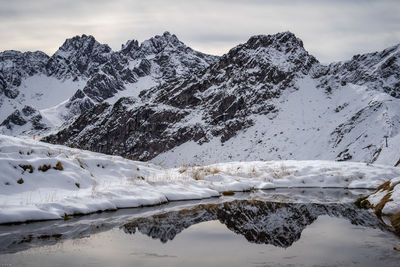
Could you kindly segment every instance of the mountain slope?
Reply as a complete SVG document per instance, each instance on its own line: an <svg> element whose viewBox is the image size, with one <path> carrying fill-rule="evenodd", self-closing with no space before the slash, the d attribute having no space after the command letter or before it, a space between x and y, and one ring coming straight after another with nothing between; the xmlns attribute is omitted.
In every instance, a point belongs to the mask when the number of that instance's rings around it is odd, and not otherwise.
<svg viewBox="0 0 400 267"><path fill-rule="evenodd" d="M107 45L98 43L92 36L82 35L67 39L55 54L50 57L41 52L29 53L22 53L14 51L6 51L0 54L0 132L11 135L43 133L54 129L73 117L87 111L95 105L106 100L112 102L124 95L137 95L140 91L174 78L198 71L215 61L216 57L204 54L193 50L178 40L176 36L166 32L161 36L157 36L145 41L139 46L137 41L128 41L121 50L115 52ZM33 126L34 122L21 115L24 108L34 109L40 116L41 128Z"/></svg>
<svg viewBox="0 0 400 267"><path fill-rule="evenodd" d="M393 165L400 157L396 144L400 141L400 101L397 97L399 70L397 66L400 56L397 46L378 52L354 57L350 61L323 66L304 49L302 41L289 31L272 35L254 36L245 43L234 48L208 67L190 76L175 79L143 91L136 98L122 98L113 104L102 104L83 114L73 123L59 132L44 139L49 142L69 145L103 153L121 155L131 159L149 160L169 166L179 166L183 164L205 164L232 161L288 159L314 159L363 161L369 163L376 162ZM384 137L388 137L388 148Z"/></svg>
<svg viewBox="0 0 400 267"><path fill-rule="evenodd" d="M277 109L273 104L286 88L293 88L295 80L305 76L317 61L304 50L302 42L291 33L287 32L271 36L255 36L246 43L235 48L207 68L183 79L176 79L142 92L137 99L127 98L121 99L112 106L104 104L81 116L72 125L53 136L47 137L47 141L86 148L105 153L113 153L136 159L148 160L163 152L192 140L200 143L207 143L216 136L224 142L235 136L237 132L252 125L253 121L248 117L254 114L273 116Z"/></svg>
<svg viewBox="0 0 400 267"><path fill-rule="evenodd" d="M369 89L384 92L396 98L400 98L400 44L388 48L380 52L369 53L361 55L356 55L349 61L334 63L326 67L320 69L316 76L322 75L321 86L329 87L328 90L335 88L339 85L344 85L348 83L365 86Z"/></svg>

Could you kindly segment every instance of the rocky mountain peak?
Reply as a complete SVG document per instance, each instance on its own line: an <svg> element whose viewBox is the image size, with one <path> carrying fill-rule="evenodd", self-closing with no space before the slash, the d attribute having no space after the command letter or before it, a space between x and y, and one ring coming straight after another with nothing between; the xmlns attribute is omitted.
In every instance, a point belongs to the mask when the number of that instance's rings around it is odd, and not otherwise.
<svg viewBox="0 0 400 267"><path fill-rule="evenodd" d="M0 102L0 107L4 112L3 120L15 110L20 111L12 116L2 127L8 133L20 131L30 122L30 118L25 118L21 112L22 104L27 98L30 90L22 91L21 87L23 80L34 74L38 74L37 80L44 80L48 77L55 78L62 84L68 81L76 91L64 105L65 111L59 112L57 116L62 121L66 121L74 116L79 115L101 102L114 96L129 87L139 90L147 89L156 84L161 84L169 80L185 76L205 68L215 61L217 57L204 54L191 49L179 41L177 37L169 32L165 32L139 44L136 40L127 41L120 51L113 52L109 46L98 42L92 35L83 35L67 39L54 55L50 57L41 52L32 52L23 53L15 51L7 51L0 54L0 93L18 103L11 111ZM45 96L38 87L38 93L32 93L36 102ZM138 86L132 85L143 78L147 81ZM52 121L43 119L47 123L54 125ZM59 123L58 119L55 123Z"/></svg>
<svg viewBox="0 0 400 267"><path fill-rule="evenodd" d="M73 56L73 54L78 53L87 54L91 54L98 51L107 53L111 52L111 48L107 45L101 44L91 35L88 36L84 34L82 35L67 39L64 43L55 54L55 55L67 58Z"/></svg>
<svg viewBox="0 0 400 267"><path fill-rule="evenodd" d="M139 45L137 41L133 40L126 43L118 53L121 57L129 62L129 66L138 77L151 76L156 79L169 80L177 77L178 76L184 76L198 71L207 67L211 64L215 62L217 57L201 53L192 49L179 40L175 35L165 31L162 35L156 35L156 36L144 41Z"/></svg>
<svg viewBox="0 0 400 267"><path fill-rule="evenodd" d="M138 40L130 40L126 42L126 44L121 47L120 53L124 55L128 55L132 58L135 59L139 57L142 57L154 54L158 54L164 51L168 47L171 49L186 47L174 34L171 34L167 31L160 35L156 35L156 36L144 41L139 45Z"/></svg>
<svg viewBox="0 0 400 267"><path fill-rule="evenodd" d="M146 54L155 54L159 53L163 51L168 47L173 48L186 47L174 34L170 34L170 33L166 31L161 36L157 35L143 42L140 47L141 51Z"/></svg>
<svg viewBox="0 0 400 267"><path fill-rule="evenodd" d="M7 50L0 53L0 71L7 72L15 70L21 72L26 72L29 76L40 71L43 69L44 65L49 58L49 56L44 53L40 51L32 52L23 52L11 50Z"/></svg>
<svg viewBox="0 0 400 267"><path fill-rule="evenodd" d="M272 35L257 35L253 36L248 40L247 45L252 48L255 49L259 47L274 47L278 48L286 47L284 48L293 47L299 47L303 48L303 44L302 40L296 37L295 34L292 33L288 31L287 32L283 32Z"/></svg>
<svg viewBox="0 0 400 267"><path fill-rule="evenodd" d="M128 42L126 46L139 47L133 56L124 57L130 70L139 78L149 75L158 85L141 90L139 94L123 105L116 103L96 105L58 133L47 137L44 141L83 148L98 152L121 155L127 158L143 160L169 161L169 154L178 151L178 163L188 154L193 156L193 162L217 158L210 152L218 148L226 161L238 158L269 159L318 158L342 160L360 160L374 163L383 149L381 136L399 133L398 104L392 96L400 97L400 66L398 45L378 52L355 56L351 60L324 66L305 50L302 41L289 31L277 34L252 36L246 43L237 46L221 57L212 57L190 49L168 32L150 39L140 44ZM124 84L116 83L100 76L96 83L90 83L76 99L89 99L107 98L106 89L123 90ZM373 92L374 88L391 94L389 95ZM243 149L235 155L236 151L230 149L237 146ZM195 147L194 154L185 150L191 146ZM372 122L383 122L371 128ZM315 149L316 139L320 148ZM303 151L302 146L310 146Z"/></svg>
<svg viewBox="0 0 400 267"><path fill-rule="evenodd" d="M292 73L300 73L307 74L311 68L313 64L318 63L317 59L311 55L304 49L302 40L298 38L291 32L283 32L272 35L260 35L252 36L246 43L239 45L232 49L225 55L221 58L222 67L232 64L238 68L246 67L250 69L259 68L265 69L270 69L274 71L283 72L287 74Z"/></svg>
<svg viewBox="0 0 400 267"><path fill-rule="evenodd" d="M19 63L18 62L19 60L23 60L24 59L33 61L37 61L43 59L45 60L49 58L45 53L40 51L30 52L23 52L12 50L7 50L5 51L0 53L0 62L2 66L6 63L4 62L8 60Z"/></svg>
<svg viewBox="0 0 400 267"><path fill-rule="evenodd" d="M138 50L148 56L129 59L149 61L151 70L156 70L167 82L143 91L139 96L140 100L133 109L126 107L101 110L103 120L97 120L97 115L90 114L82 115L80 123L75 123L57 136L50 136L46 141L89 145L96 151L108 153L117 142L124 143L123 151L117 151L121 155L132 159L148 160L162 152L192 140L199 143L207 142L216 136L224 143L241 131L253 126L252 115L266 115L272 118L278 112L275 103L284 90L295 87L296 80L306 75L314 63L319 62L303 48L301 40L290 33L253 37L246 43L238 46L220 58L212 58L188 48L170 33L164 33L163 36L157 36L142 43ZM86 130L88 119L92 122L89 130L84 135L74 136L67 134L67 132L79 133ZM107 134L97 134L96 127L104 127ZM118 135L122 138L117 141L113 137ZM215 64L207 64L207 59ZM182 77L179 73L189 73ZM175 125L185 125L182 129ZM116 120L121 126L115 125Z"/></svg>
<svg viewBox="0 0 400 267"><path fill-rule="evenodd" d="M33 52L25 52L23 53L19 51L9 50L0 53L0 94L4 93L6 97L11 98L16 98L20 92L16 88L21 85L22 80L24 77L28 77L38 73L44 72L46 63L49 58L45 53L39 51Z"/></svg>
<svg viewBox="0 0 400 267"><path fill-rule="evenodd" d="M393 97L400 98L400 44L397 44L382 51L353 56L350 60L341 62L333 63L325 67L319 72L319 76L322 76L320 86L330 90L338 88L337 84L344 85L351 83L361 85L367 85L367 88L376 91L382 91L389 94Z"/></svg>
<svg viewBox="0 0 400 267"><path fill-rule="evenodd" d="M88 77L94 73L97 72L100 65L105 63L110 59L112 51L108 45L99 43L93 36L84 34L81 36L76 36L66 40L63 44L50 59L47 65L49 75L65 78L71 77L75 78L82 75Z"/></svg>
<svg viewBox="0 0 400 267"><path fill-rule="evenodd" d="M135 52L139 50L139 45L137 40L128 40L125 45L123 43L121 47L120 53L124 55L127 55L131 53L131 51L135 51Z"/></svg>

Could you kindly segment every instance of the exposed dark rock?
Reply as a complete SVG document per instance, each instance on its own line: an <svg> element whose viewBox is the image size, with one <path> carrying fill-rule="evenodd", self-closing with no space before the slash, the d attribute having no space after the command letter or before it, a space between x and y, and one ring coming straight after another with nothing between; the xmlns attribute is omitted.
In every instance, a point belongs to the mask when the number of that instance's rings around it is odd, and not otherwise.
<svg viewBox="0 0 400 267"><path fill-rule="evenodd" d="M3 92L5 96L9 98L14 99L20 94L18 88L21 84L23 78L31 76L36 74L45 72L45 65L49 57L42 52L28 52L22 53L18 51L9 50L0 53L0 93Z"/></svg>
<svg viewBox="0 0 400 267"><path fill-rule="evenodd" d="M35 113L36 111L35 109L30 106L26 106L22 109L22 114L23 112L24 116L29 116Z"/></svg>
<svg viewBox="0 0 400 267"><path fill-rule="evenodd" d="M119 90L123 89L123 83L111 76L103 74L97 74L92 78L90 79L83 90L83 91L89 98L93 99L98 102L102 102L103 100L111 97L116 94Z"/></svg>
<svg viewBox="0 0 400 267"><path fill-rule="evenodd" d="M322 67L315 71L314 77L321 78L319 86L324 87L329 86L331 90L339 86L345 86L349 83L360 85L366 85L369 89L382 91L389 94L393 97L400 98L400 88L399 84L400 74L400 45L396 45L379 52L370 53L361 55L355 55L351 60L337 63L333 63L326 67Z"/></svg>
<svg viewBox="0 0 400 267"><path fill-rule="evenodd" d="M341 142L344 136L351 132L354 128L368 118L369 118L369 115L375 113L377 110L382 108L382 102L372 102L366 107L360 110L352 116L349 120L344 123L340 124L331 134L331 139L332 147L337 147Z"/></svg>
<svg viewBox="0 0 400 267"><path fill-rule="evenodd" d="M61 119L68 120L87 111L95 105L114 96L120 91L125 89L128 84L136 83L140 77L150 76L158 85L168 80L187 75L204 68L215 61L217 57L208 55L192 50L178 40L176 36L167 32L160 36L156 36L139 45L137 41L128 41L120 51L115 52L107 45L98 43L93 36L82 35L67 39L54 55L50 57L41 52L32 52L23 53L15 51L6 51L0 54L0 94L4 94L8 98L21 102L19 89L24 79L37 74L47 76L51 76L61 80L86 81L85 86L77 91L65 105L67 110L58 115ZM21 95L23 100L25 95Z"/></svg>
<svg viewBox="0 0 400 267"><path fill-rule="evenodd" d="M253 36L246 43L238 45L221 57L206 55L193 50L180 41L175 35L166 32L141 43L129 41L118 51L114 52L106 45L100 44L91 36L82 35L67 40L51 58L41 52L25 53L10 51L0 53L0 94L18 101L26 97L25 93L20 96L18 88L27 77L37 74L51 76L61 80L68 79L85 81L85 85L70 98L59 117L67 121L60 132L44 139L51 142L137 159L149 160L164 152L190 141L202 144L216 137L223 143L233 138L253 125L262 115L272 120L279 115L281 101L301 86L300 80L313 79L326 98L333 99L338 88L364 84L368 90L382 91L393 97L400 97L399 45L374 53L354 56L351 60L323 66L304 49L303 42L290 32ZM381 145L379 140L364 142L370 133L360 130L360 124L367 130L370 119L382 120L376 113L380 111L392 133L398 132L398 119L387 112L386 102L372 102L366 107L354 109L347 103L336 103L331 110L343 117L337 124L333 125L329 145L336 160L358 160L355 147L372 144L364 160L369 162L377 159ZM32 123L32 130L41 130L48 127L39 113L24 108L20 111L20 118L15 114L1 124L8 129L16 128L21 124ZM113 105L103 105L104 101L113 97L126 88L137 91L138 97L118 101ZM347 117L346 111L354 113Z"/></svg>
<svg viewBox="0 0 400 267"><path fill-rule="evenodd" d="M6 129L11 129L13 124L21 126L26 124L27 122L23 117L20 111L18 110L17 110L14 112L4 120L1 124L1 126L5 126L8 128Z"/></svg>
<svg viewBox="0 0 400 267"><path fill-rule="evenodd" d="M30 120L32 124L34 130L41 130L46 129L46 125L42 122L42 116L40 114L36 114L38 115L33 116Z"/></svg>
<svg viewBox="0 0 400 267"><path fill-rule="evenodd" d="M75 93L70 99L70 102L74 102L72 101L79 99L83 99L85 96L85 94L82 90L78 89Z"/></svg>
<svg viewBox="0 0 400 267"><path fill-rule="evenodd" d="M254 36L248 42L233 49L209 67L182 78L171 79L177 73L170 54L164 53L170 49L182 51L175 56L182 56L188 51L175 35L165 34L146 41L139 47L130 43L123 49L123 54L136 58L152 53L157 53L155 63L161 67L161 73L170 80L140 94L140 101L130 105L128 99L121 99L112 107L103 109L102 114L98 114L96 109L83 114L77 121L57 134L44 138L45 141L79 147L99 152L121 155L132 159L149 160L161 153L167 151L188 141L203 143L208 141L207 135L220 137L222 142L226 142L240 131L251 126L253 122L248 116L254 114L266 114L277 111L270 101L279 97L282 91L292 86L296 78L303 77L317 61L304 50L301 40L289 32L270 36ZM99 90L90 90L90 80L83 92L92 99L106 98L115 93L107 94L108 90L118 90L120 85L108 80L101 80ZM139 68L144 74L151 69L149 62L141 59ZM201 123L186 123L191 117L201 115ZM280 64L270 57L279 57L288 61L288 64ZM184 66L189 66L194 62L182 60Z"/></svg>
<svg viewBox="0 0 400 267"><path fill-rule="evenodd" d="M122 155L127 158L147 160L160 153L194 138L200 139L203 135L199 131L194 128L180 128L176 134L176 137L172 138L167 134L169 126L182 120L187 114L186 112L174 109L159 109L154 106L142 106L137 109L130 109L129 107L134 104L134 100L130 98L122 98L112 106L108 104L100 104L81 116L69 127L60 132L55 136L48 136L43 140L54 143L65 143L71 146L89 148L95 151L112 154ZM100 135L98 131L100 126L103 129ZM87 128L87 125L93 125L91 129Z"/></svg>
<svg viewBox="0 0 400 267"><path fill-rule="evenodd" d="M138 67L133 70L139 77L143 77L150 74L151 72L151 65L150 61L146 59L142 59Z"/></svg>
<svg viewBox="0 0 400 267"><path fill-rule="evenodd" d="M18 126L22 126L28 124L26 123L31 123L32 127L33 130L37 130L37 131L41 130L46 129L47 126L43 123L43 119L41 115L38 111L33 108L29 106L25 106L20 112L20 110L16 110L3 121L0 125L0 126L4 126L6 129L11 130L15 127Z"/></svg>
<svg viewBox="0 0 400 267"><path fill-rule="evenodd" d="M56 76L61 78L74 77L89 77L98 71L100 66L109 60L112 52L109 46L98 43L93 36L81 35L83 36L76 36L70 39L67 39L59 49L49 60L46 65L46 68L49 75Z"/></svg>

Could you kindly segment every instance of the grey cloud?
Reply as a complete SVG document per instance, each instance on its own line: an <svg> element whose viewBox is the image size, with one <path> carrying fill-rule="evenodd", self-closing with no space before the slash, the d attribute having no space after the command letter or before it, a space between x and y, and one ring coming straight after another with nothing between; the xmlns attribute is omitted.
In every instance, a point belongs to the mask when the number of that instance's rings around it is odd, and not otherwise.
<svg viewBox="0 0 400 267"><path fill-rule="evenodd" d="M117 0L113 1L105 0L37 0L33 1L21 0L6 1L0 0L0 33L2 37L0 49L43 50L49 54L53 54L66 38L84 33L94 35L100 42L107 43L115 50L129 39L135 39L142 41L167 30L175 34L185 43L201 51L216 54L224 53L234 46L245 41L253 34L271 34L282 31L290 30L303 40L306 48L323 62L327 62L346 59L354 54L383 49L388 46L400 42L400 6L397 1L391 0L376 1L368 0L308 0L304 1L296 0L285 1L272 0L268 1L260 0L205 0L201 1L187 0L153 0L141 1Z"/></svg>

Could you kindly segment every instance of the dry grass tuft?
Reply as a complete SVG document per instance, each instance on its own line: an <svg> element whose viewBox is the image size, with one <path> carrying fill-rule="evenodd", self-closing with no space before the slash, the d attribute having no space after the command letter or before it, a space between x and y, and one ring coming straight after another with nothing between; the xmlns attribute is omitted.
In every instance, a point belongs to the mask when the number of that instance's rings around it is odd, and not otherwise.
<svg viewBox="0 0 400 267"><path fill-rule="evenodd" d="M223 190L222 195L227 196L232 196L236 193L234 191L230 190L226 191L224 191Z"/></svg>
<svg viewBox="0 0 400 267"><path fill-rule="evenodd" d="M376 214L379 216L383 215L382 214L382 210L386 204L387 202L394 201L391 198L392 192L391 192L387 194L381 199L381 200L375 207L374 209Z"/></svg>
<svg viewBox="0 0 400 267"><path fill-rule="evenodd" d="M400 236L400 212L399 212L395 214L390 217L391 223L395 230L396 234Z"/></svg>
<svg viewBox="0 0 400 267"><path fill-rule="evenodd" d="M212 174L216 174L221 172L218 168L214 167L213 168L209 167L192 167L191 170L192 178L196 180L200 180L204 179L205 176ZM187 168L183 171L179 170L180 173L186 172L188 170Z"/></svg>
<svg viewBox="0 0 400 267"><path fill-rule="evenodd" d="M391 183L392 182L388 181L382 184L383 185L378 186L375 192L377 192L381 190L391 190Z"/></svg>
<svg viewBox="0 0 400 267"><path fill-rule="evenodd" d="M288 170L284 164L283 165L282 163L278 169L274 169L272 172L272 174L275 179L280 179L285 177L291 175L291 174Z"/></svg>
<svg viewBox="0 0 400 267"><path fill-rule="evenodd" d="M79 164L82 169L85 169L84 165L81 159L77 157L78 158L76 158Z"/></svg>
<svg viewBox="0 0 400 267"><path fill-rule="evenodd" d="M40 171L45 172L51 168L51 165L47 165L45 164L43 165L38 167L39 172Z"/></svg>
<svg viewBox="0 0 400 267"><path fill-rule="evenodd" d="M216 167L212 168L209 167L207 168L203 171L207 174L215 174L220 173L220 170L217 168Z"/></svg>
<svg viewBox="0 0 400 267"><path fill-rule="evenodd" d="M188 166L185 165L181 167L180 168L178 171L180 174L184 173L188 170Z"/></svg>
<svg viewBox="0 0 400 267"><path fill-rule="evenodd" d="M25 172L27 170L29 170L29 173L33 173L33 169L34 170L32 166L33 165L26 165L20 164L19 167L21 167L24 171Z"/></svg>
<svg viewBox="0 0 400 267"><path fill-rule="evenodd" d="M73 218L65 213L64 214L62 217L62 219L66 221L67 220L68 220L72 219Z"/></svg>
<svg viewBox="0 0 400 267"><path fill-rule="evenodd" d="M59 160L54 168L55 169L60 171L64 170L64 169L62 164Z"/></svg>
<svg viewBox="0 0 400 267"><path fill-rule="evenodd" d="M204 178L204 175L203 168L201 167L197 168L193 168L192 173L192 175L193 179L198 180L200 180Z"/></svg>
<svg viewBox="0 0 400 267"><path fill-rule="evenodd" d="M368 209L372 208L372 207L371 203L366 199L370 196L368 195L366 196L362 196L357 199L354 204L359 208L362 209Z"/></svg>

